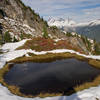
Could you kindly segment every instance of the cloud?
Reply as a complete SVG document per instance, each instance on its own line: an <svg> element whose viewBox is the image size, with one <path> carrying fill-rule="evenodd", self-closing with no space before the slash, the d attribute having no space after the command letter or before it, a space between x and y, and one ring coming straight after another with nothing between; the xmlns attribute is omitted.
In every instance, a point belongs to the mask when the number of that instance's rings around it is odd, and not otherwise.
<svg viewBox="0 0 100 100"><path fill-rule="evenodd" d="M76 20L76 21L80 21L84 19L84 21L86 21L90 19L95 19L99 17L100 16L99 12L100 10L99 6L100 8L100 0L22 0L25 4L29 6L42 16L46 19L48 19L50 16L55 17L63 17L65 18L70 17ZM91 14L94 13L91 11L95 11L95 14ZM91 16L88 15L90 14Z"/></svg>
<svg viewBox="0 0 100 100"><path fill-rule="evenodd" d="M96 7L96 8L87 9L83 10L84 13L87 18L89 18L89 16L92 16L91 20L92 19L100 19L100 12L99 14L100 10L100 7Z"/></svg>

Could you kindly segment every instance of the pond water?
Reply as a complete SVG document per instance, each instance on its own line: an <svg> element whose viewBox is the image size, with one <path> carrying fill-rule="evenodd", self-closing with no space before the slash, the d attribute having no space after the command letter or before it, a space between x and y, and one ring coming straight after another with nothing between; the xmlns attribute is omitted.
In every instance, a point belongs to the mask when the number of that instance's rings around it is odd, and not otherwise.
<svg viewBox="0 0 100 100"><path fill-rule="evenodd" d="M48 63L41 63L27 62L20 64L14 64L12 68L11 68L9 72L4 75L4 79L7 84L11 85L15 85L19 87L20 87L20 92L25 94L26 95L38 95L40 93L63 93L63 95L67 94L67 92L71 91L75 92L73 88L75 86L81 84L85 82L89 82L94 80L99 74L100 76L100 70L93 67L86 62L81 61L74 59L70 58L72 59L68 59L58 60Z"/></svg>

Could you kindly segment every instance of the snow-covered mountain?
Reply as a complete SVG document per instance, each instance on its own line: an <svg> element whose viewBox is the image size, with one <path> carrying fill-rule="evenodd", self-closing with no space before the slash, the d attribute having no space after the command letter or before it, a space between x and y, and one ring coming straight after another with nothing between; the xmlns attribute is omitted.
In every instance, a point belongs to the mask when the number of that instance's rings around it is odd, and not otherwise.
<svg viewBox="0 0 100 100"><path fill-rule="evenodd" d="M91 26L100 25L100 19L96 19L98 20L95 20L87 22L81 23L77 23L76 26Z"/></svg>
<svg viewBox="0 0 100 100"><path fill-rule="evenodd" d="M100 25L100 19L94 20L89 22L77 23L71 19L67 18L69 19L57 18L49 18L48 22L49 26L53 26L62 27L71 26L69 27L75 26L73 27L84 26L89 26Z"/></svg>
<svg viewBox="0 0 100 100"><path fill-rule="evenodd" d="M100 42L100 19L96 20L95 20L85 23L80 23L75 26L74 30L78 33L84 35L85 35L90 38L94 39Z"/></svg>
<svg viewBox="0 0 100 100"><path fill-rule="evenodd" d="M49 26L56 26L62 30L68 32L76 32L80 34L88 36L89 38L96 39L98 41L100 41L100 19L95 20L88 22L80 23L76 23L75 21L68 19L64 19L60 18L56 19L52 18L54 19L49 19L48 22Z"/></svg>
<svg viewBox="0 0 100 100"><path fill-rule="evenodd" d="M56 26L60 28L67 26L71 26L76 25L76 22L72 21L74 20L69 19L57 18L50 18L48 21L49 26Z"/></svg>

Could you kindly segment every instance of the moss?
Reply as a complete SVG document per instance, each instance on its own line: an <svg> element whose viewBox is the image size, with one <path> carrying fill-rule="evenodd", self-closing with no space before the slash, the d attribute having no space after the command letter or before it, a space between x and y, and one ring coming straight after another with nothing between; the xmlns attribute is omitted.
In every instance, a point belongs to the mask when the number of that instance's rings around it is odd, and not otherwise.
<svg viewBox="0 0 100 100"><path fill-rule="evenodd" d="M96 68L100 68L100 60L96 60L90 59L89 62L89 64L96 67Z"/></svg>

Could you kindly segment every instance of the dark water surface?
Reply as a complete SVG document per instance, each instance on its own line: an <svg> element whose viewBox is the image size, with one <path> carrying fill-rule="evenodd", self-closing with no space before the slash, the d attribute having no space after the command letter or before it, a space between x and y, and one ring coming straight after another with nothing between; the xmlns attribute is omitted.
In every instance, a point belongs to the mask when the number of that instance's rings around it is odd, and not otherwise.
<svg viewBox="0 0 100 100"><path fill-rule="evenodd" d="M28 94L35 95L36 95L42 92L43 93L61 93L65 94L71 90L75 91L73 89L74 86L81 84L85 82L93 81L93 79L99 75L100 75L100 70L93 67L86 62L84 62L74 59L65 59L63 60L59 60L49 63L41 63L27 62L20 64L15 64L10 70L7 74L5 74L4 78L5 82L9 84L10 85L16 85L20 87L20 91L25 94L28 95Z"/></svg>

